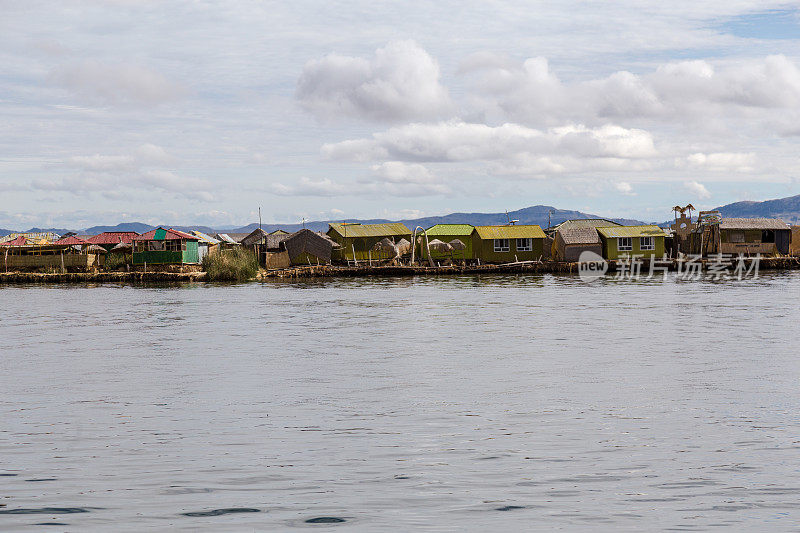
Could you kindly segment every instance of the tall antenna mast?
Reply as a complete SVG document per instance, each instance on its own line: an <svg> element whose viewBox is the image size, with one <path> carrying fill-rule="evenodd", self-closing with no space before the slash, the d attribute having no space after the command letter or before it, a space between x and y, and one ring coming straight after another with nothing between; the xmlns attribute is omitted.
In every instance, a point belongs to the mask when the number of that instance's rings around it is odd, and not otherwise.
<svg viewBox="0 0 800 533"><path fill-rule="evenodd" d="M259 221L259 228L261 231L262 227L261 210L261 209L260 205L258 209Z"/></svg>

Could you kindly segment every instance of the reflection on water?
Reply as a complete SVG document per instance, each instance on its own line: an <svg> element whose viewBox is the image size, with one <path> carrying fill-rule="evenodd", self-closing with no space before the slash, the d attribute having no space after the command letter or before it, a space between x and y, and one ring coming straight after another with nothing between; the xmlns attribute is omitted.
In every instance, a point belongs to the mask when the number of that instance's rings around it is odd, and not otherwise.
<svg viewBox="0 0 800 533"><path fill-rule="evenodd" d="M587 286L574 276L490 276L342 279L233 285L1 287L3 356L0 360L0 529L37 529L41 523L80 530L207 529L216 531L327 528L356 531L428 529L437 531L547 529L792 529L800 513L800 476L796 468L800 439L797 349L800 273L774 273L743 282L601 281Z"/></svg>

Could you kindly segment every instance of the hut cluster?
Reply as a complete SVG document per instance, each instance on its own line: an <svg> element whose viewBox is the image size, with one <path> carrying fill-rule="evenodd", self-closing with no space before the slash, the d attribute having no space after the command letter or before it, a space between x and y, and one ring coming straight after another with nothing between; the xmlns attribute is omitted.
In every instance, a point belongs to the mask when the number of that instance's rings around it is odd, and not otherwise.
<svg viewBox="0 0 800 533"><path fill-rule="evenodd" d="M783 255L800 255L800 226L793 227L778 219L754 218L724 218L715 212L700 212L696 218L692 216L693 206L675 207L675 223L665 230L656 225L623 225L607 219L574 219L543 230L539 225L514 224L486 226L463 224L437 224L431 227L412 230L401 223L330 223L326 233L306 229L290 232L279 230L267 232L259 228L249 233L219 233L211 235L198 231L187 232L161 227L140 235L134 232L106 232L96 235L13 234L0 239L0 258L6 271L62 271L113 270L176 271L199 270L205 256L240 247L252 251L263 268L271 270L301 265L341 264L345 265L418 264L434 266L452 264L500 264L551 261L571 263L577 261L583 252L590 251L608 260L618 260L624 256L677 258L682 254L707 256L715 254L778 256Z"/></svg>

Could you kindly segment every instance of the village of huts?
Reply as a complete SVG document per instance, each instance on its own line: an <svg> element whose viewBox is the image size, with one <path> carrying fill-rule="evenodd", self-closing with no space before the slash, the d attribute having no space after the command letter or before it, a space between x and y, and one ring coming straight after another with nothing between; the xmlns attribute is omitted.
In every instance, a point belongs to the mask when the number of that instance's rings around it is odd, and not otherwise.
<svg viewBox="0 0 800 533"><path fill-rule="evenodd" d="M575 263L587 250L612 262L630 257L653 258L676 258L682 255L711 256L715 254L777 256L800 256L800 227L790 225L780 219L758 218L726 218L715 212L700 212L693 217L693 206L674 207L675 221L668 228L655 225L625 225L606 219L581 219L567 220L545 229L537 225L510 224L489 226L462 224L440 224L412 230L400 222L371 224L331 222L326 233L305 229L291 232L280 230L268 232L259 228L249 233L207 233L159 227L140 235L134 232L106 232L94 235L39 233L16 233L0 238L0 257L4 271L81 272L106 270L183 272L201 270L205 258L236 249L253 254L262 269L277 270L306 265L352 265L415 264L429 266L503 264L546 262Z"/></svg>

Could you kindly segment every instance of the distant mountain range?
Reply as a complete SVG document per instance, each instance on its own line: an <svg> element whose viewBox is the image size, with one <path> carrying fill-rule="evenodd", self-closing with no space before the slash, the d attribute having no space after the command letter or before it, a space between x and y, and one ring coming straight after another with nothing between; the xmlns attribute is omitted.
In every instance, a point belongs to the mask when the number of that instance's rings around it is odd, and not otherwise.
<svg viewBox="0 0 800 533"><path fill-rule="evenodd" d="M537 205L506 213L454 213L446 215L403 220L398 221L412 229L418 225L426 228L439 223L464 223L476 225L497 225L506 224L510 220L516 220L518 224L536 224L545 228L570 219L593 218L606 218L578 211L559 209L551 206ZM796 225L800 219L800 195L790 197L759 202L741 201L716 208L726 217L753 218L760 217L779 218ZM137 222L119 224L115 226L96 226L79 230L70 230L62 228L30 228L27 232L51 232L62 234L72 231L82 235L93 235L108 231L132 231L144 233L157 227ZM263 224L262 228L268 232L280 229L292 232L304 227L316 231L327 231L329 221L313 221L302 224ZM205 226L169 226L182 231L197 230L206 233L249 233L260 226L256 222L243 227L215 229ZM373 223L391 222L386 219L369 219L359 220L347 219L348 222ZM627 225L643 223L634 219L616 218L611 220ZM19 230L0 229L0 237Z"/></svg>
<svg viewBox="0 0 800 533"><path fill-rule="evenodd" d="M788 223L797 224L800 219L800 195L790 197L759 202L743 201L734 203L716 208L724 217L737 218L755 218L760 217L775 218L779 218Z"/></svg>

